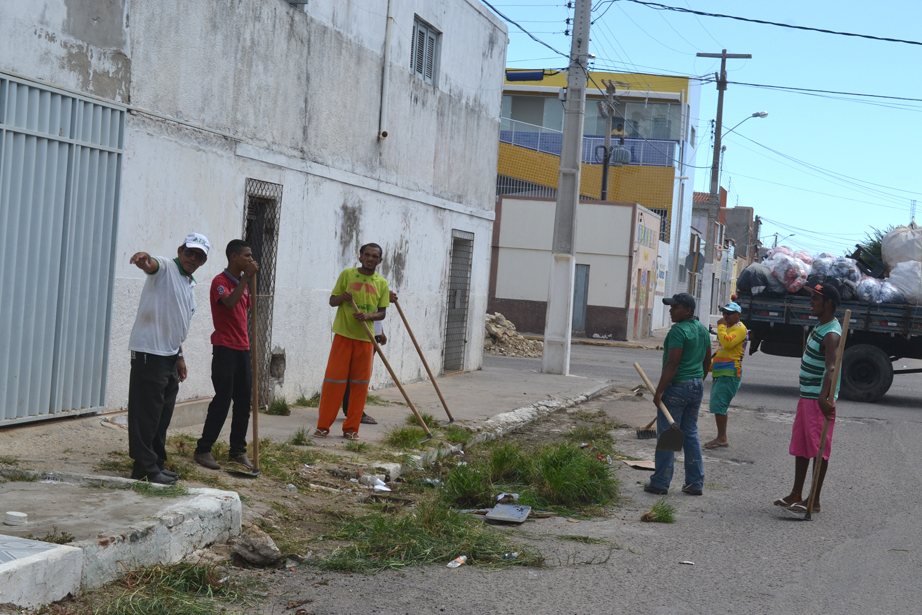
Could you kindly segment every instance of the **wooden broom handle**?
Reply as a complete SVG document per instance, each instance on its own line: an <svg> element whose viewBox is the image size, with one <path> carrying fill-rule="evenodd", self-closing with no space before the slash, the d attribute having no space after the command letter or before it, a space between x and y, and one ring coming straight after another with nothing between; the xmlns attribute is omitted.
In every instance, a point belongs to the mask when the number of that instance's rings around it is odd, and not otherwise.
<svg viewBox="0 0 922 615"><path fill-rule="evenodd" d="M366 333L393 380L428 437L432 435L398 378L390 364L386 358L366 321L361 321ZM354 300L350 298L350 303L356 313L360 312Z"/></svg>

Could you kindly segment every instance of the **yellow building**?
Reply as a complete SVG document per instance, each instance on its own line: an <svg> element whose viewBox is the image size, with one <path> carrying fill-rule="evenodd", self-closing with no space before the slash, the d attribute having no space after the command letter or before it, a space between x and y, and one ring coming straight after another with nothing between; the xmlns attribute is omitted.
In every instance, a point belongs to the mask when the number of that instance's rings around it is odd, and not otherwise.
<svg viewBox="0 0 922 615"><path fill-rule="evenodd" d="M684 259L689 249L694 169L690 167L699 139L697 124L700 83L691 78L641 74L606 73L589 71L584 121L580 198L601 200L604 143L606 122L599 109L606 81L616 83L616 103L611 125L613 147L622 143L632 157L628 164L610 167L607 201L638 204L658 215L662 219L659 236L659 267L666 270L665 288L657 288L657 294L670 295L684 290L687 283ZM564 106L563 101L567 75L563 72L548 73L539 81L508 81L508 75L517 71L508 69L502 103L497 185L497 197L513 196L555 198L558 180ZM659 308L652 318L654 329L667 324L665 312Z"/></svg>

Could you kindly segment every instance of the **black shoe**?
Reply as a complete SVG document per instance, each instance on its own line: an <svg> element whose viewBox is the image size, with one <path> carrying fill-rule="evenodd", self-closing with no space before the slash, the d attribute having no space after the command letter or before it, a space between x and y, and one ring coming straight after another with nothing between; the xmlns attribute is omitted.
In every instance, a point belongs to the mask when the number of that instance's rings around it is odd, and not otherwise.
<svg viewBox="0 0 922 615"><path fill-rule="evenodd" d="M689 484L685 484L682 489L682 492L691 495L695 496L699 496L703 495L703 490L694 488Z"/></svg>
<svg viewBox="0 0 922 615"><path fill-rule="evenodd" d="M204 467L214 470L219 470L222 468L213 457L211 451L200 453L198 452L194 453L194 459L196 462Z"/></svg>
<svg viewBox="0 0 922 615"><path fill-rule="evenodd" d="M179 477L180 476L176 473L172 471L168 470L164 468L160 468L160 473L166 475L166 476L174 479L178 479Z"/></svg>
<svg viewBox="0 0 922 615"><path fill-rule="evenodd" d="M657 488L653 486L649 483L644 485L643 489L645 492L657 495L665 495L668 493L668 489Z"/></svg>
<svg viewBox="0 0 922 615"><path fill-rule="evenodd" d="M151 483L166 485L172 485L177 482L177 478L167 475L159 471L155 472L138 474L133 471L131 478L135 480L145 480Z"/></svg>

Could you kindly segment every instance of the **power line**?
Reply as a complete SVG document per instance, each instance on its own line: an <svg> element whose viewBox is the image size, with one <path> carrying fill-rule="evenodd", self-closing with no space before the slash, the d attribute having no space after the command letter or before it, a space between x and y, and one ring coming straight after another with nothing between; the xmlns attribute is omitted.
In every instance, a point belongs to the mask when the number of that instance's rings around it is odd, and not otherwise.
<svg viewBox="0 0 922 615"><path fill-rule="evenodd" d="M739 133L735 133L740 137L746 140L788 160L842 180L855 183L856 187L863 188L860 184L864 184L901 192L912 195L920 195L920 192L896 188L856 178L820 167L817 165L800 160L794 157L773 149L743 135ZM878 191L871 188L866 188L882 195L895 199L902 199L905 198L882 191Z"/></svg>
<svg viewBox="0 0 922 615"><path fill-rule="evenodd" d="M559 51L547 43L538 38L516 22L510 19L486 0L482 0L484 4L491 9L504 20L514 25L531 38L531 39L547 48L559 55L569 59L570 55Z"/></svg>
<svg viewBox="0 0 922 615"><path fill-rule="evenodd" d="M851 198L790 185L772 181L731 171L727 171L732 175L774 185L810 193L834 198L847 201L851 201L863 204L902 211L906 211L906 207L900 207Z"/></svg>
<svg viewBox="0 0 922 615"><path fill-rule="evenodd" d="M846 32L825 29L805 26L800 26L769 21L715 13L711 13L678 7L671 6L640 0L625 0L658 10L665 10L711 17L722 18L792 29L868 39L886 42L891 42L922 46L922 42L917 41Z"/></svg>

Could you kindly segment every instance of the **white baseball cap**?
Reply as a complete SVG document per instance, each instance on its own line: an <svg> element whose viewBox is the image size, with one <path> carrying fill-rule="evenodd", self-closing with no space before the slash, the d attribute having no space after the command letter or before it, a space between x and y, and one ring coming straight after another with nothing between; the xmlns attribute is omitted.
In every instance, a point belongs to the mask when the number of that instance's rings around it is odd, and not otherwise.
<svg viewBox="0 0 922 615"><path fill-rule="evenodd" d="M204 235L197 233L191 233L185 237L183 246L202 250L205 254L207 256L211 246L209 240Z"/></svg>

